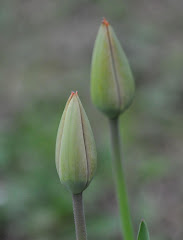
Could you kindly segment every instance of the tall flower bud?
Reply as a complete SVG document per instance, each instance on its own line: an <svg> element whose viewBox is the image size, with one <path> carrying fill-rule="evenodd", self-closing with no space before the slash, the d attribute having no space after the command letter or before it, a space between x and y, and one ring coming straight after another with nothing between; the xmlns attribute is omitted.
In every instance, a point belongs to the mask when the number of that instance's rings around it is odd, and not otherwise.
<svg viewBox="0 0 183 240"><path fill-rule="evenodd" d="M100 110L110 118L115 118L121 113L129 106L133 99L135 88L135 86L132 74L125 54L112 28L108 22L104 19L99 29L95 43L93 53L92 59L91 74L91 95L93 102L99 110Z"/></svg>
<svg viewBox="0 0 183 240"><path fill-rule="evenodd" d="M62 183L74 194L80 193L88 186L92 179L96 170L97 160L96 148L94 139L90 124L84 109L79 98L77 93L72 92L66 104L65 109L62 116L58 130L56 144L56 166L59 177Z"/></svg>

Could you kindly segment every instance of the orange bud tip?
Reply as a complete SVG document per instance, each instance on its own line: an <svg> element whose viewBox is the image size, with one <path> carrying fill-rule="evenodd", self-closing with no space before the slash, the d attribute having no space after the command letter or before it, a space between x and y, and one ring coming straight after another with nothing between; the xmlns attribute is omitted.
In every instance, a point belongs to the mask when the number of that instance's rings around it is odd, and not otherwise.
<svg viewBox="0 0 183 240"><path fill-rule="evenodd" d="M102 24L103 24L108 27L109 26L109 22L104 18L103 17Z"/></svg>
<svg viewBox="0 0 183 240"><path fill-rule="evenodd" d="M78 95L78 91L77 90L75 94Z"/></svg>
<svg viewBox="0 0 183 240"><path fill-rule="evenodd" d="M69 98L69 102L75 94L74 90L73 92L72 90L70 97Z"/></svg>

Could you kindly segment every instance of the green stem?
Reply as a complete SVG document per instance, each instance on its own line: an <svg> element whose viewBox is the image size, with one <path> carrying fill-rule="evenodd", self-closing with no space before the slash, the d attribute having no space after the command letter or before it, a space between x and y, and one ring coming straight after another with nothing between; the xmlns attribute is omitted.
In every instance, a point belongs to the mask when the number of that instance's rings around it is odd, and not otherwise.
<svg viewBox="0 0 183 240"><path fill-rule="evenodd" d="M125 180L122 163L121 159L120 142L120 138L118 126L118 119L114 119L109 121L110 122L111 138L112 149L113 159L113 170L116 184L116 188L119 206L120 215L124 237L124 240L134 240L134 236L132 224L129 207L126 187Z"/></svg>
<svg viewBox="0 0 183 240"><path fill-rule="evenodd" d="M87 240L86 226L85 219L83 203L82 193L78 194L74 194L72 195L73 203L73 208L75 224L76 235L76 239L79 240Z"/></svg>

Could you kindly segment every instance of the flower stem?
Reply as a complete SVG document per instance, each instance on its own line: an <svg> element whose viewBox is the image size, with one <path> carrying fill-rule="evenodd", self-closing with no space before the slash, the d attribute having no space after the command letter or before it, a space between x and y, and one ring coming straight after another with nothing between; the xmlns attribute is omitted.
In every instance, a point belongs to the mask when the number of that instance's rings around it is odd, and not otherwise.
<svg viewBox="0 0 183 240"><path fill-rule="evenodd" d="M129 207L126 187L124 173L121 159L120 142L120 138L118 126L118 118L110 120L109 121L110 125L111 137L112 150L113 160L113 171L115 179L116 187L116 189L118 200L120 215L124 237L124 240L134 240L134 236L132 224Z"/></svg>
<svg viewBox="0 0 183 240"><path fill-rule="evenodd" d="M86 226L85 219L83 203L82 193L78 194L74 194L72 195L73 203L74 221L75 221L76 239L79 240L87 240Z"/></svg>

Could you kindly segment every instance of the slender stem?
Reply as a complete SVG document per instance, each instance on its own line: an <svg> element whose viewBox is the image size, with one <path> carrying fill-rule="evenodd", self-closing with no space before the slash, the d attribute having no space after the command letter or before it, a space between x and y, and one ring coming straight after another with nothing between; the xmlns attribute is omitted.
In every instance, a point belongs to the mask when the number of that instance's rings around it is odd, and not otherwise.
<svg viewBox="0 0 183 240"><path fill-rule="evenodd" d="M78 194L74 194L72 195L73 203L73 208L75 224L76 235L76 239L79 240L87 240L86 226L85 219L83 203L82 193Z"/></svg>
<svg viewBox="0 0 183 240"><path fill-rule="evenodd" d="M121 158L120 143L120 139L118 125L118 119L114 119L109 121L110 122L111 138L112 149L113 159L113 169L115 180L116 185L116 189L118 200L120 215L124 237L124 240L134 240L134 235L133 230L130 213L128 201L128 199L126 187L125 180L122 163Z"/></svg>

